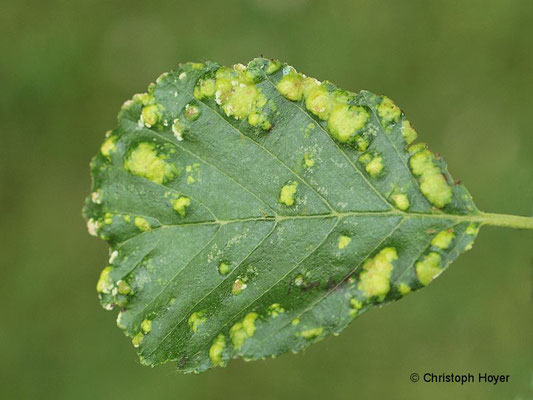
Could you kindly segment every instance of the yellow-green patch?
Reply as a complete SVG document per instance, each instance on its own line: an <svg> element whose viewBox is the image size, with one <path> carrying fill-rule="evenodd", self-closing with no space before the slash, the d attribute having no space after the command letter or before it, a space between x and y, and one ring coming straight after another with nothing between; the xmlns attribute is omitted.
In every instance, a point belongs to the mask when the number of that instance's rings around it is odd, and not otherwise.
<svg viewBox="0 0 533 400"><path fill-rule="evenodd" d="M268 65L265 70L266 74L270 75L274 73L280 69L281 65L281 64L279 61L275 60L270 60Z"/></svg>
<svg viewBox="0 0 533 400"><path fill-rule="evenodd" d="M188 197L182 196L176 199L172 200L171 199L171 203L173 207L173 208L180 216L184 217L186 213L186 209L190 206L190 200Z"/></svg>
<svg viewBox="0 0 533 400"><path fill-rule="evenodd" d="M193 332L193 333L197 333L198 327L206 321L205 315L205 311L200 311L192 313L188 320L189 327L190 327Z"/></svg>
<svg viewBox="0 0 533 400"><path fill-rule="evenodd" d="M127 157L124 163L124 168L133 174L150 180L156 183L161 184L176 177L177 171L175 166L166 162L166 156L160 155L157 154L154 144L143 142L138 145Z"/></svg>
<svg viewBox="0 0 533 400"><path fill-rule="evenodd" d="M315 161L312 156L312 155L308 153L304 153L304 163L305 167L310 168L314 166L315 162Z"/></svg>
<svg viewBox="0 0 533 400"><path fill-rule="evenodd" d="M211 346L209 350L209 356L211 361L214 366L222 366L223 364L222 356L226 343L224 334L219 334Z"/></svg>
<svg viewBox="0 0 533 400"><path fill-rule="evenodd" d="M119 294L126 295L130 294L132 291L130 286L123 280L119 280L117 283L117 290Z"/></svg>
<svg viewBox="0 0 533 400"><path fill-rule="evenodd" d="M366 163L365 169L369 175L373 177L377 177L382 172L384 167L383 162L383 158L380 156L375 156L367 165Z"/></svg>
<svg viewBox="0 0 533 400"><path fill-rule="evenodd" d="M466 234L471 235L475 235L477 234L479 230L479 226L478 226L474 224L469 224L469 225L466 230Z"/></svg>
<svg viewBox="0 0 533 400"><path fill-rule="evenodd" d="M218 267L218 270L220 274L224 276L228 274L231 270L231 268L227 263L223 262L221 262Z"/></svg>
<svg viewBox="0 0 533 400"><path fill-rule="evenodd" d="M413 149L417 152L410 157L410 166L413 174L419 176L420 190L429 201L436 207L441 208L450 203L452 199L452 190L441 171L434 163L434 155L428 150L422 147L418 146Z"/></svg>
<svg viewBox="0 0 533 400"><path fill-rule="evenodd" d="M351 299L350 300L350 304L351 308L350 312L350 316L353 318L358 315L359 311L363 306L363 304L361 301L354 298L353 298Z"/></svg>
<svg viewBox="0 0 533 400"><path fill-rule="evenodd" d="M235 349L240 349L244 344L246 340L254 335L256 329L255 322L258 317L257 313L252 312L247 314L242 321L235 323L231 328L229 334Z"/></svg>
<svg viewBox="0 0 533 400"><path fill-rule="evenodd" d="M442 272L441 265L441 256L437 253L431 252L422 259L422 260L417 262L415 267L417 276L419 280L423 285L427 285L437 276Z"/></svg>
<svg viewBox="0 0 533 400"><path fill-rule="evenodd" d="M205 65L204 63L188 62L187 65L188 65L193 69L198 70L203 69Z"/></svg>
<svg viewBox="0 0 533 400"><path fill-rule="evenodd" d="M137 216L136 218L135 216L134 222L135 226L142 231L147 231L151 230L151 227L147 220L142 217Z"/></svg>
<svg viewBox="0 0 533 400"><path fill-rule="evenodd" d="M111 136L107 138L104 142L101 147L101 152L105 157L109 158L111 153L115 152L116 151L115 138Z"/></svg>
<svg viewBox="0 0 533 400"><path fill-rule="evenodd" d="M138 93L133 96L133 101L144 106L150 105L155 103L155 98L153 94L151 93Z"/></svg>
<svg viewBox="0 0 533 400"><path fill-rule="evenodd" d="M278 91L286 98L293 101L298 101L302 99L303 93L303 77L295 71L292 68L289 73L283 76L282 79L278 82L277 87Z"/></svg>
<svg viewBox="0 0 533 400"><path fill-rule="evenodd" d="M304 283L304 279L302 275L300 274L298 274L294 279L294 283L296 286L300 286Z"/></svg>
<svg viewBox="0 0 533 400"><path fill-rule="evenodd" d="M328 117L333 103L328 92L324 87L320 85L315 85L306 95L306 108L319 118L325 121Z"/></svg>
<svg viewBox="0 0 533 400"><path fill-rule="evenodd" d="M147 334L151 332L152 328L152 321L147 319L146 319L142 321L141 325L141 329L144 334Z"/></svg>
<svg viewBox="0 0 533 400"><path fill-rule="evenodd" d="M392 198L396 207L397 208L402 211L406 211L409 208L410 204L408 197L404 194L399 193L394 195L393 194Z"/></svg>
<svg viewBox="0 0 533 400"><path fill-rule="evenodd" d="M261 90L255 83L255 76L252 74L243 66L236 65L233 69L225 68L221 68L216 72L215 89L215 101L220 105L227 116L231 116L236 119L241 120L246 119L251 113L260 113L267 101Z"/></svg>
<svg viewBox="0 0 533 400"><path fill-rule="evenodd" d="M201 111L199 107L193 104L187 104L184 111L184 114L187 119L191 121L194 121L198 119L201 113Z"/></svg>
<svg viewBox="0 0 533 400"><path fill-rule="evenodd" d="M395 248L391 247L383 248L373 259L368 259L363 265L363 272L360 274L358 288L367 298L376 297L382 300L390 290L390 279L393 268L393 261L399 259Z"/></svg>
<svg viewBox="0 0 533 400"><path fill-rule="evenodd" d="M295 196L297 189L298 184L297 182L293 182L283 186L280 192L280 197L279 199L280 203L284 204L288 206L293 206L295 202Z"/></svg>
<svg viewBox="0 0 533 400"><path fill-rule="evenodd" d="M113 214L109 213L105 213L103 222L107 225L111 225L113 221Z"/></svg>
<svg viewBox="0 0 533 400"><path fill-rule="evenodd" d="M417 133L415 129L414 129L409 121L405 120L402 122L402 126L401 130L402 134L408 145L415 141L417 137Z"/></svg>
<svg viewBox="0 0 533 400"><path fill-rule="evenodd" d="M384 96L382 101L378 107L377 106L377 111L379 116L382 120L385 125L389 125L390 124L398 121L401 115L401 111L399 107L392 102L392 100L385 96Z"/></svg>
<svg viewBox="0 0 533 400"><path fill-rule="evenodd" d="M178 119L174 119L171 129L175 137L178 141L182 141L183 140L183 136L185 129L185 125Z"/></svg>
<svg viewBox="0 0 533 400"><path fill-rule="evenodd" d="M267 310L268 315L272 316L274 318L278 316L280 314L286 311L285 310L279 303L274 303L270 305Z"/></svg>
<svg viewBox="0 0 533 400"><path fill-rule="evenodd" d="M259 126L260 128L264 130L268 130L272 127L270 122L264 114L255 112L252 112L248 117L248 121L251 126Z"/></svg>
<svg viewBox="0 0 533 400"><path fill-rule="evenodd" d="M357 149L360 151L366 151L368 148L370 144L370 143L369 139L360 135L359 135L355 137L355 142L357 145Z"/></svg>
<svg viewBox="0 0 533 400"><path fill-rule="evenodd" d="M356 132L364 127L369 118L369 114L364 108L356 106L338 105L332 111L328 121L328 127L329 131L339 142L344 143L351 141L355 138Z"/></svg>
<svg viewBox="0 0 533 400"><path fill-rule="evenodd" d="M302 337L306 339L312 339L322 335L323 331L323 328L321 327L317 327L319 328L313 328L301 331L297 335Z"/></svg>
<svg viewBox="0 0 533 400"><path fill-rule="evenodd" d="M213 79L200 79L195 87L194 92L194 97L198 99L202 99L206 97L212 97L215 93L216 89L215 84L215 80Z"/></svg>
<svg viewBox="0 0 533 400"><path fill-rule="evenodd" d="M444 250L448 248L455 236L452 229L448 229L440 232L432 239L431 244L436 247L437 247L442 250Z"/></svg>
<svg viewBox="0 0 533 400"><path fill-rule="evenodd" d="M100 293L108 293L112 290L113 286L113 282L111 277L110 274L113 269L110 265L102 270L99 279L97 283L97 291Z"/></svg>
<svg viewBox="0 0 533 400"><path fill-rule="evenodd" d="M232 292L234 295L238 295L242 293L245 288L246 290L247 284L241 279L239 278L235 280L232 286Z"/></svg>
<svg viewBox="0 0 533 400"><path fill-rule="evenodd" d="M161 106L157 104L152 104L147 106L143 107L141 114L141 121L145 126L149 128L157 124L160 119L162 115Z"/></svg>
<svg viewBox="0 0 533 400"><path fill-rule="evenodd" d="M340 249L343 249L347 247L350 243L352 239L351 237L343 235L341 235L338 239L337 247Z"/></svg>
<svg viewBox="0 0 533 400"><path fill-rule="evenodd" d="M398 287L398 291L403 295L406 295L411 292L411 287L405 283L403 282L399 284L398 283L397 289Z"/></svg>
<svg viewBox="0 0 533 400"><path fill-rule="evenodd" d="M132 339L132 343L134 347L138 348L143 340L144 336L142 332L137 333Z"/></svg>

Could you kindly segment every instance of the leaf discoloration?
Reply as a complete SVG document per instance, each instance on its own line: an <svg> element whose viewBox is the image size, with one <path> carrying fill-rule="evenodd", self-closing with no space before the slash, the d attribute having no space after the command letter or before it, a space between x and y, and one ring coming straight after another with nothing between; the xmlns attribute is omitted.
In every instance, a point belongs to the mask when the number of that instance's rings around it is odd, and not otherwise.
<svg viewBox="0 0 533 400"><path fill-rule="evenodd" d="M442 158L437 158L422 144L412 144L417 134L402 112L389 98L364 91L354 93L341 90L330 82L313 79L278 61L261 58L229 68L211 62L184 64L162 76L143 93L136 95L121 108L117 128L110 132L91 166L93 186L85 208L89 232L110 242L112 258L98 280L97 290L104 308L120 307L117 324L133 342L144 365L155 365L173 360L184 372L199 372L215 366L223 366L232 358L256 359L302 349L332 333L338 333L355 318L375 306L394 301L430 283L457 256L472 245L480 224L474 221L479 214L464 186L453 183Z"/></svg>

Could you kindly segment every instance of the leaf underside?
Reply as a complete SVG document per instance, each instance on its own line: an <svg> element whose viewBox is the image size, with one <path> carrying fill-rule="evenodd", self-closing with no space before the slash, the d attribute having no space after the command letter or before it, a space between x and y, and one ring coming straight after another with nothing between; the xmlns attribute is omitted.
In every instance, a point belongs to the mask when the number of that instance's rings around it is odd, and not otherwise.
<svg viewBox="0 0 533 400"><path fill-rule="evenodd" d="M412 144L417 134L400 109L389 98L364 91L353 93L341 90L331 83L314 80L275 60L259 59L227 69L213 62L184 64L160 77L143 93L126 102L118 116L118 127L107 133L105 142L91 164L93 187L84 210L90 232L110 243L110 259L96 286L105 309L119 308L117 324L132 341L143 364L152 366L173 360L183 372L200 372L239 356L249 360L298 351L332 333L338 333L356 317L369 309L398 299L432 282L460 253L470 248L480 226L467 218L479 213L466 189L452 180L442 158L430 152L424 144Z"/></svg>

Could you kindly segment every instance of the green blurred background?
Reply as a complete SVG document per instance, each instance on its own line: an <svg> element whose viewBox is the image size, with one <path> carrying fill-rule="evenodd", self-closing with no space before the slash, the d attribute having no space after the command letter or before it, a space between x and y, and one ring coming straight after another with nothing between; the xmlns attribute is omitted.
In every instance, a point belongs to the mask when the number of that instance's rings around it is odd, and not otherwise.
<svg viewBox="0 0 533 400"><path fill-rule="evenodd" d="M105 243L88 235L79 211L90 184L88 162L98 149L106 130L113 128L121 103L179 62L211 59L226 64L245 62L261 54L287 61L303 72L354 91L363 88L390 96L407 112L423 139L448 160L452 174L466 184L481 210L531 216L533 203L533 4L530 0L428 1L369 0L319 1L304 0L146 1L3 0L0 15L0 129L3 144L0 148L0 241L2 249L0 348L0 397L4 399L301 399L447 399L452 398L533 399L533 294L532 247L533 232L488 228L483 229L473 250L463 256L434 285L395 304L362 316L338 337L331 337L299 354L251 363L232 361L226 369L217 368L201 375L180 375L171 364L151 369L140 365L130 343L115 325L115 313L100 309L95 290L96 280L108 257ZM415 384L408 381L411 372L502 373L512 375L509 384Z"/></svg>

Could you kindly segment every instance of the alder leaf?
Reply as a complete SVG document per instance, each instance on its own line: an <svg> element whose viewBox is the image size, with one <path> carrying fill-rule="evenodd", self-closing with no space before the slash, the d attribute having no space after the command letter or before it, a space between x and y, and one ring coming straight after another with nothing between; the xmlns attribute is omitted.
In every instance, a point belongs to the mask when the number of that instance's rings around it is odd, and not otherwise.
<svg viewBox="0 0 533 400"><path fill-rule="evenodd" d="M90 232L110 243L110 261L98 280L97 291L105 309L119 309L117 324L134 343L142 363L152 366L173 360L181 371L198 372L227 363L231 358L259 359L301 349L345 328L353 319L372 308L396 300L431 283L462 251L470 249L486 214L478 212L467 190L452 179L442 158L428 150L426 144L412 144L417 134L401 110L389 98L364 91L353 93L339 89L333 83L314 80L277 61L260 58L228 69L215 63L188 63L160 76L145 92L124 103L118 117L118 126L107 134L101 150L91 163L93 187L84 210Z"/></svg>

